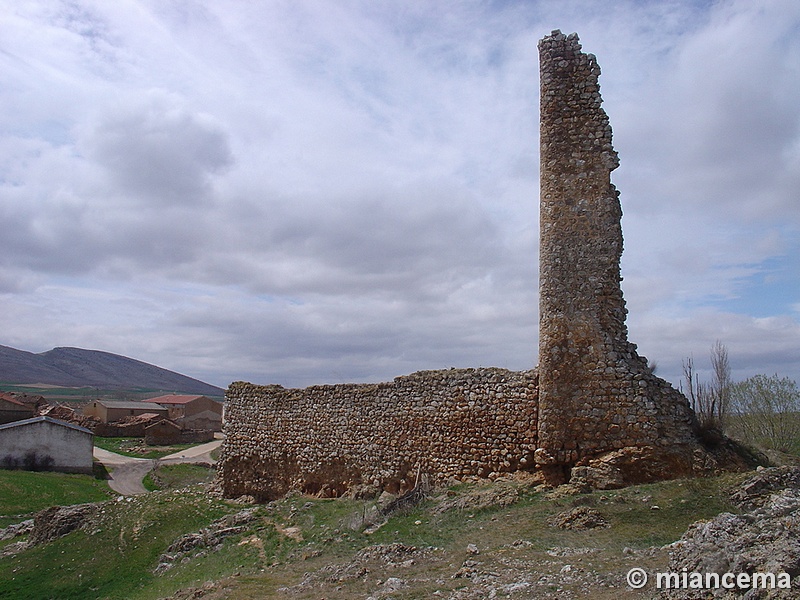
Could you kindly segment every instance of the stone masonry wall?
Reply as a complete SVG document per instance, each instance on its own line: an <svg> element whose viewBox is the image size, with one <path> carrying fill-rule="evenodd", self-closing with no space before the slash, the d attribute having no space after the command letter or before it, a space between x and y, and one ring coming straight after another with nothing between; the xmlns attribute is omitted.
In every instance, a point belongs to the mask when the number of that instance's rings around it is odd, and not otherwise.
<svg viewBox="0 0 800 600"><path fill-rule="evenodd" d="M537 446L537 377L535 371L513 372L501 369L483 368L417 372L388 383L329 385L290 390L277 385L260 386L242 382L232 383L227 392L225 440L218 469L225 496L251 495L260 500L270 500L293 490L325 496L337 496L363 485L374 491L400 492L413 487L418 473L428 476L433 483L478 477L492 478L501 473L534 468L533 454Z"/></svg>
<svg viewBox="0 0 800 600"><path fill-rule="evenodd" d="M695 418L684 396L653 374L628 338L625 304L620 284L620 259L623 247L619 195L609 176L618 164L608 117L601 107L598 77L600 70L593 55L582 53L577 35L555 31L540 41L541 107L540 280L540 336L538 373L487 369L424 371L381 384L315 386L301 390L236 382L227 389L226 438L217 471L225 496L251 495L262 501L276 498L292 490L332 497L360 487L397 492L412 488L419 473L440 484L450 479L494 478L501 473L535 469L553 485L573 478L601 487L690 475L714 465L697 441Z"/></svg>
<svg viewBox="0 0 800 600"><path fill-rule="evenodd" d="M540 340L539 345L540 401L538 465L573 465L585 457L625 447L671 448L695 444L693 414L685 398L665 381L654 376L627 336L625 303L620 285L620 259L623 247L619 195L609 176L620 162L612 145L612 133L608 117L601 106L598 77L601 71L593 54L583 54L577 35L555 31L540 41L540 163Z"/></svg>

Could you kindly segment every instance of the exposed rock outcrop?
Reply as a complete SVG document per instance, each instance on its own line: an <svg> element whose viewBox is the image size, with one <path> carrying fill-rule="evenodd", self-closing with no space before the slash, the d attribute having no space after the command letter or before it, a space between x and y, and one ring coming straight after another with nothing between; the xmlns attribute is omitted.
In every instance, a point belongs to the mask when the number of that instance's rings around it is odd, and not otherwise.
<svg viewBox="0 0 800 600"><path fill-rule="evenodd" d="M14 536L28 534L28 539L24 541L10 544L4 548L3 555L11 555L36 545L46 543L66 535L90 523L98 513L100 504L94 503L66 506L54 506L39 511L32 520L27 521L14 528L7 528Z"/></svg>
<svg viewBox="0 0 800 600"><path fill-rule="evenodd" d="M788 574L794 582L791 589L764 589L750 590L721 588L712 590L671 589L663 597L680 599L731 598L800 598L800 504L800 467L765 469L746 481L733 492L732 499L739 507L748 511L738 515L723 513L712 519L694 523L672 548L669 568L671 572L678 573L755 573Z"/></svg>

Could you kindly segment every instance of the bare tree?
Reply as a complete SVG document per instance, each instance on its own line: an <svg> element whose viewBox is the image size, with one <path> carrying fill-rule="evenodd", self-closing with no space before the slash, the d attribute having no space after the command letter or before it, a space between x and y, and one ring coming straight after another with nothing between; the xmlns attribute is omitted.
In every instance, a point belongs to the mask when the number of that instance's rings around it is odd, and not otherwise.
<svg viewBox="0 0 800 600"><path fill-rule="evenodd" d="M728 352L726 346L717 339L711 350L711 360L713 375L713 381L711 385L711 391L715 397L715 408L719 429L725 429L730 406L731 382L731 370L728 358Z"/></svg>
<svg viewBox="0 0 800 600"><path fill-rule="evenodd" d="M727 348L718 339L711 349L711 361L713 373L713 380L709 383L700 381L694 367L693 358L689 357L683 361L683 372L687 388L686 393L702 429L714 429L723 430L729 409L731 382Z"/></svg>
<svg viewBox="0 0 800 600"><path fill-rule="evenodd" d="M690 356L683 360L682 365L683 373L687 388L688 389L684 392L688 398L693 409L695 409L696 403L695 389L696 381L696 376L694 372L693 357Z"/></svg>
<svg viewBox="0 0 800 600"><path fill-rule="evenodd" d="M687 357L683 362L683 372L686 385L686 394L697 417L700 427L705 430L717 428L718 425L715 419L715 407L713 395L709 394L708 385L700 382L697 374L695 371L693 357Z"/></svg>

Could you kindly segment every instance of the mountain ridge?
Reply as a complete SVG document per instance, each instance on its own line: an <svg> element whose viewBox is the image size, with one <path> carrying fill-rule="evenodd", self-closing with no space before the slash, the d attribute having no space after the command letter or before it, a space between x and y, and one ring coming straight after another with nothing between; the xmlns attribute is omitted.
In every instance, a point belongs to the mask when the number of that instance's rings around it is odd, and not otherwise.
<svg viewBox="0 0 800 600"><path fill-rule="evenodd" d="M145 388L218 396L223 394L225 390L194 378L135 359L108 352L70 347L57 347L39 354L0 345L0 381L18 384L44 384L70 387Z"/></svg>

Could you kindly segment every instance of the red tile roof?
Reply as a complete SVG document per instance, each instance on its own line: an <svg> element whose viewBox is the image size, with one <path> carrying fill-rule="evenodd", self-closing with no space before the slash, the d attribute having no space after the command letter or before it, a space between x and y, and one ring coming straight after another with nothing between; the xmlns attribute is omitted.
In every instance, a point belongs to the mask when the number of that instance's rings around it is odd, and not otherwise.
<svg viewBox="0 0 800 600"><path fill-rule="evenodd" d="M4 392L0 392L0 399L10 402L10 403L25 407L26 405L22 402L15 398L12 394Z"/></svg>

